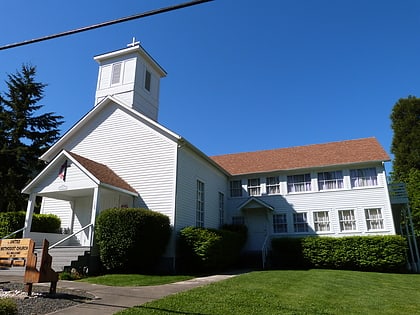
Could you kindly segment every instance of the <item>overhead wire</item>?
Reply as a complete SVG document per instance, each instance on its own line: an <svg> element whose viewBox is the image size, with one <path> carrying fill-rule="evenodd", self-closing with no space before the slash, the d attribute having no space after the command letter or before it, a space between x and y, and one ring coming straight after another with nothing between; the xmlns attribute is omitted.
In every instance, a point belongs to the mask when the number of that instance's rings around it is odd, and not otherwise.
<svg viewBox="0 0 420 315"><path fill-rule="evenodd" d="M57 38L71 35L103 27L125 22L155 15L184 8L208 2L215 0L195 0L193 1L187 2L175 5L157 9L137 14L100 23L67 31L33 39L0 46L0 50L4 50L39 42L53 39Z"/></svg>

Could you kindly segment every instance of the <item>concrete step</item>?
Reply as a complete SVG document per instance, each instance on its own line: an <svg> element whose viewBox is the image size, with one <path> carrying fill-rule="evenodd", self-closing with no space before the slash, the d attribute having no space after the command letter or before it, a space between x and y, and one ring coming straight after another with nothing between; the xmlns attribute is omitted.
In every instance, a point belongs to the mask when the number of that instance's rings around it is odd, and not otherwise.
<svg viewBox="0 0 420 315"><path fill-rule="evenodd" d="M67 246L63 247L56 247L48 251L52 258L52 268L57 272L63 271L65 266L70 266L72 261L77 261L79 256L85 255L85 253L90 251L90 247L85 247L77 246L79 247ZM37 261L37 268L39 268L41 253L41 249L36 249L37 256L39 257Z"/></svg>

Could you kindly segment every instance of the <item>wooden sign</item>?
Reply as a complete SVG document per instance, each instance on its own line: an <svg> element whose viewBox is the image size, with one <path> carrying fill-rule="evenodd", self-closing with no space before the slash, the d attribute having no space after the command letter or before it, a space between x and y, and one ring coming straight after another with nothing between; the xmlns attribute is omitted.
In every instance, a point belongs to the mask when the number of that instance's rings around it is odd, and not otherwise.
<svg viewBox="0 0 420 315"><path fill-rule="evenodd" d="M0 258L27 258L28 254L31 249L31 241L33 244L33 240L32 240L28 238L24 239L8 239L0 240ZM33 247L32 245L32 249L33 251Z"/></svg>

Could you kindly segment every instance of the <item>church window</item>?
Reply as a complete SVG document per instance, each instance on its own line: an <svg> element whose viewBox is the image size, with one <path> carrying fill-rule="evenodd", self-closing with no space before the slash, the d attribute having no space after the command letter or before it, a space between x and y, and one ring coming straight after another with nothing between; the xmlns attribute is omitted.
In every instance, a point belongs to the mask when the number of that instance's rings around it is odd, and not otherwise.
<svg viewBox="0 0 420 315"><path fill-rule="evenodd" d="M146 69L145 80L145 89L150 92L151 86L151 73L147 70Z"/></svg>
<svg viewBox="0 0 420 315"><path fill-rule="evenodd" d="M120 62L121 63L116 63L112 65L112 72L111 81L111 85L114 85L120 83L121 77L122 67L122 63Z"/></svg>

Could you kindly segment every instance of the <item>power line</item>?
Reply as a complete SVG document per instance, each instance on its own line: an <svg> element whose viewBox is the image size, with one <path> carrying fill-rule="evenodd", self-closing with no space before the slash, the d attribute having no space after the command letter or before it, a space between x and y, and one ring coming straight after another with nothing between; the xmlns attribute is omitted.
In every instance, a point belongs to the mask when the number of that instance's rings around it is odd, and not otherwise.
<svg viewBox="0 0 420 315"><path fill-rule="evenodd" d="M10 49L16 47L30 44L66 36L87 31L115 24L146 17L163 13L176 10L187 7L207 2L213 1L215 0L196 0L176 5L162 8L121 18L88 26L72 30L54 34L42 37L24 41L10 44L2 46L0 46L0 50Z"/></svg>

